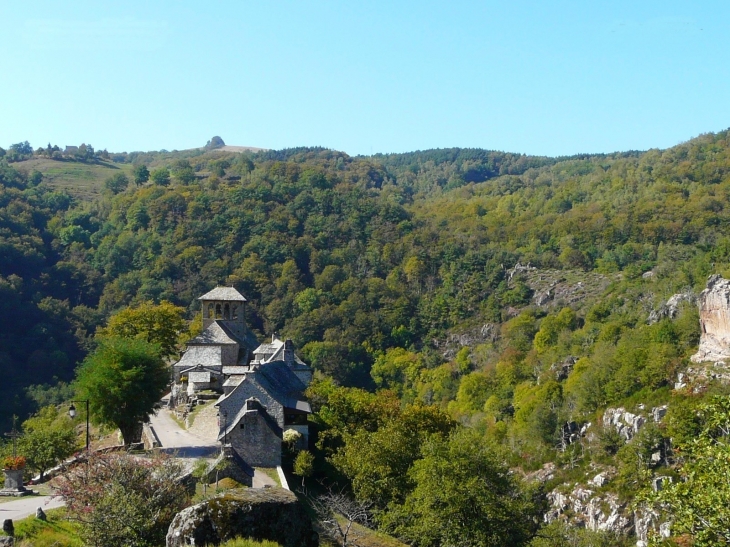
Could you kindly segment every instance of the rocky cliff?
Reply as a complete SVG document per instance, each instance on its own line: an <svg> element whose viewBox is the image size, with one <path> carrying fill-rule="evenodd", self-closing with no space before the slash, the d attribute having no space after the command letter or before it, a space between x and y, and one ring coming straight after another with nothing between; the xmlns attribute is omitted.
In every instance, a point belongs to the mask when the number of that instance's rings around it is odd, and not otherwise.
<svg viewBox="0 0 730 547"><path fill-rule="evenodd" d="M716 361L723 361L730 358L730 281L719 275L713 275L708 278L706 289L702 291L698 299L701 331L701 338L698 351L691 359L695 362Z"/></svg>

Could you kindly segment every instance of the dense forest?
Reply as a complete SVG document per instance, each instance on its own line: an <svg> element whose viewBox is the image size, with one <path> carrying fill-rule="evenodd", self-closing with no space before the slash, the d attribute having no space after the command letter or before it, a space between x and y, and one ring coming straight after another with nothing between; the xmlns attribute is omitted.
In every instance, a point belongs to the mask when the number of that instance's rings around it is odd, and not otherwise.
<svg viewBox="0 0 730 547"><path fill-rule="evenodd" d="M627 500L656 473L672 473L669 456L652 466L642 464L663 442L686 443L704 427L691 411L727 389L720 383L690 394L671 389L699 343L697 306L685 302L676 315L648 319L673 293L699 294L711 273L730 275L730 133L707 134L668 150L550 158L471 149L453 149L358 157L322 148L236 153L206 148L192 151L112 154L85 147L83 157L65 157L50 146L35 151L25 142L0 151L0 322L0 422L7 428L13 413L25 417L43 404L65 400L75 367L88 350L92 335L114 311L149 301L167 301L186 307L193 321L199 296L218 284L234 286L248 298L247 321L261 338L275 331L293 339L301 356L319 372L311 391L320 435L314 449L319 473L340 477L357 497L372 504L378 525L416 545L450 544L448 525L427 518L433 505L430 469L464 460L466 467L486 465L511 505L504 514L538 514L545 509L537 493L519 488L499 470L502 464L528 474L553 461L563 470L546 488L577 477L593 464L617 467L614 489ZM667 405L670 419L625 443L601 429L579 452L566 439L565 424L598 424L605 408ZM95 199L82 198L45 182L42 171L24 169L24 164L39 156L58 162L104 162L126 167L108 178ZM518 546L533 537L537 520L504 529ZM476 446L488 447L489 455L475 462ZM474 545L492 543L475 535ZM544 537L534 545L553 545Z"/></svg>

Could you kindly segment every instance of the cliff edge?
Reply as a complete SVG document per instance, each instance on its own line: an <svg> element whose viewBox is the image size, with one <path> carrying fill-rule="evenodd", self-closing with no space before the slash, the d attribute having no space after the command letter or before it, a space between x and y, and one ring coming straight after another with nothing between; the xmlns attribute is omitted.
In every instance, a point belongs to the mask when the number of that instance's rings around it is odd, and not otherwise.
<svg viewBox="0 0 730 547"><path fill-rule="evenodd" d="M719 273L708 277L707 285L698 298L701 333L701 337L698 352L690 358L695 363L710 361L716 362L730 359L730 280L724 279Z"/></svg>

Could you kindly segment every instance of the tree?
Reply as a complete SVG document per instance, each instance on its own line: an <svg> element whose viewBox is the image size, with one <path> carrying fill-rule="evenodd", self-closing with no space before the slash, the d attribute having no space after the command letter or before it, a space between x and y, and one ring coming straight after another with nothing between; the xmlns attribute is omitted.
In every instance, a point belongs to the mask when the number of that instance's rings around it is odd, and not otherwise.
<svg viewBox="0 0 730 547"><path fill-rule="evenodd" d="M73 453L77 446L75 431L72 423L64 414L60 414L55 406L48 406L41 409L37 414L22 423L23 435L20 440L20 449L26 456L27 465L39 473L41 480L46 471Z"/></svg>
<svg viewBox="0 0 730 547"><path fill-rule="evenodd" d="M329 537L335 541L338 546L342 547L359 546L358 534L354 524L367 524L369 517L369 506L364 503L355 501L343 492L334 492L330 490L325 494L318 496L311 500L312 505L322 528Z"/></svg>
<svg viewBox="0 0 730 547"><path fill-rule="evenodd" d="M208 461L202 458L196 461L194 465L191 473L194 478L203 486L203 495L206 496L207 494L208 481L208 477L210 470Z"/></svg>
<svg viewBox="0 0 730 547"><path fill-rule="evenodd" d="M476 547L519 546L525 544L533 534L537 527L539 509L530 495L526 493L518 480L504 464L496 451L473 429L461 429L447 439L433 437L424 448L424 457L415 462L409 474L416 485L403 504L384 516L384 524L413 545L420 547L455 546Z"/></svg>
<svg viewBox="0 0 730 547"><path fill-rule="evenodd" d="M170 174L168 168L163 167L152 170L150 174L150 179L155 185L164 186L168 186L170 182Z"/></svg>
<svg viewBox="0 0 730 547"><path fill-rule="evenodd" d="M225 144L223 140L220 136L214 136L207 142L205 148L208 149L214 149L223 147Z"/></svg>
<svg viewBox="0 0 730 547"><path fill-rule="evenodd" d="M367 503L377 510L384 510L391 502L402 503L414 486L413 478L408 474L414 462L422 457L422 449L425 442L433 436L447 436L456 424L443 411L434 406L410 405L405 408L400 415L392 419L374 432L359 430L353 435L347 435L345 447L332 458L334 465L351 480L353 492L358 500Z"/></svg>
<svg viewBox="0 0 730 547"><path fill-rule="evenodd" d="M682 463L679 469L680 479L672 482L664 481L658 491L648 488L638 498L654 506L666 520L671 521L671 532L674 537L689 535L693 546L700 547L720 547L730 544L730 482L730 397L714 396L710 401L699 406L698 410L703 423L703 429L698 437L679 444L675 449L675 455L681 458ZM653 538L655 542L661 544L661 538Z"/></svg>
<svg viewBox="0 0 730 547"><path fill-rule="evenodd" d="M141 185L148 181L150 177L150 173L146 165L142 164L138 164L133 169L133 179L136 185Z"/></svg>
<svg viewBox="0 0 730 547"><path fill-rule="evenodd" d="M175 355L180 344L188 331L188 325L184 318L185 309L163 300L158 306L149 300L134 308L127 308L117 313L110 318L106 327L98 331L98 336L116 336L126 338L143 340L160 346L162 357L170 357Z"/></svg>
<svg viewBox="0 0 730 547"><path fill-rule="evenodd" d="M183 473L183 466L173 458L160 454L147 458L140 458L124 453L101 454L91 453L86 463L79 464L64 475L54 479L53 484L59 497L65 502L69 519L80 523L82 536L87 545L98 547L114 547L122 545L132 547L145 547L164 544L167 530L175 515L187 504L188 496L180 480Z"/></svg>
<svg viewBox="0 0 730 547"><path fill-rule="evenodd" d="M79 399L89 399L91 420L99 424L114 426L120 429L125 444L138 441L140 426L154 411L167 386L169 379L169 370L162 359L159 345L151 344L143 340L117 337L102 337L96 350L88 356L77 370L76 387Z"/></svg>
<svg viewBox="0 0 730 547"><path fill-rule="evenodd" d="M304 480L312 475L314 468L314 457L312 453L306 450L302 450L297 455L294 461L293 470L294 474L302 477L302 486L304 486Z"/></svg>
<svg viewBox="0 0 730 547"><path fill-rule="evenodd" d="M129 184L129 179L125 174L120 172L113 175L107 178L104 182L104 186L114 194L117 194L125 190Z"/></svg>

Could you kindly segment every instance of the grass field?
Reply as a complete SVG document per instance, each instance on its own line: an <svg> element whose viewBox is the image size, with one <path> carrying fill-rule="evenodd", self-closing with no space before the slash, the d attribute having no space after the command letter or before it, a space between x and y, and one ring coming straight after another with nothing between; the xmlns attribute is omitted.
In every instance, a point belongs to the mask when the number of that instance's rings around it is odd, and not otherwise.
<svg viewBox="0 0 730 547"><path fill-rule="evenodd" d="M11 164L14 168L25 173L37 171L43 175L45 182L55 188L64 189L75 197L84 200L91 200L100 194L105 180L110 176L119 172L124 172L131 180L132 165L124 164L117 164L110 162L86 163L71 161L62 161L43 158L34 158L29 160Z"/></svg>

